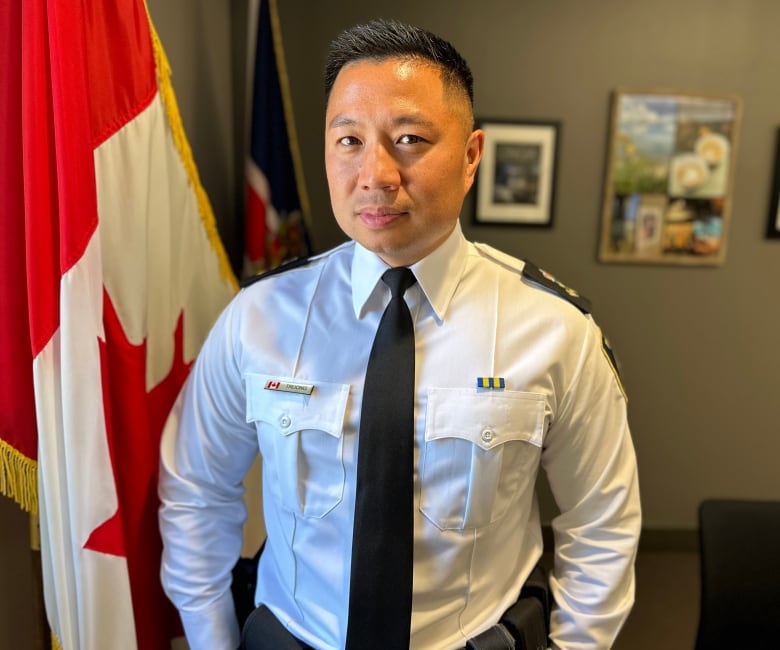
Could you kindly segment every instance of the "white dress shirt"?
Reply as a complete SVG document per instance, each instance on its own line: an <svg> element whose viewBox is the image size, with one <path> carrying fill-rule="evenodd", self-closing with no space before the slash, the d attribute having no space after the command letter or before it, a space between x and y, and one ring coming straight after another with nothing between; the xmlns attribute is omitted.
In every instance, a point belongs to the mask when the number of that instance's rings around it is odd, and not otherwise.
<svg viewBox="0 0 780 650"><path fill-rule="evenodd" d="M411 267L419 281L405 293L414 320L416 348L414 585L411 648L437 650L463 648L467 639L492 626L517 597L526 578L543 553L535 486L539 467L544 468L561 514L554 519L555 565L551 581L554 598L551 640L560 649L608 649L634 602L634 558L641 523L635 457L627 423L625 396L602 345L602 334L593 320L565 299L523 277L523 262L483 245L467 242L459 226L435 252ZM268 538L259 566L256 604L265 603L294 635L318 649L343 649L346 632L358 433L364 375L373 338L390 292L379 279L387 267L377 256L352 241L291 270L269 276L242 290L225 310L206 341L163 435L160 485L164 588L180 612L192 650L236 649L239 639L230 589L231 569L238 558L245 516L242 481L258 451L262 455L264 515ZM478 377L503 377L504 389L477 389ZM311 394L265 388L268 382L287 382Z"/></svg>

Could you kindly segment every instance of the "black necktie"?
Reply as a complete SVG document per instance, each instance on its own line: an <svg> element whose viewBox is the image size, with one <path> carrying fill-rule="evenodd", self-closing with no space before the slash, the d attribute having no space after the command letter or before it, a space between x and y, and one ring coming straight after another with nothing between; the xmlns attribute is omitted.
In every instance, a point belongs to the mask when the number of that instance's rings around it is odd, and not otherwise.
<svg viewBox="0 0 780 650"><path fill-rule="evenodd" d="M347 650L370 650L376 648L409 649L412 591L414 401L414 332L412 318L403 296L407 288L416 282L414 275L406 266L387 270L381 279L391 288L392 297L380 321L370 355L365 379L359 435L355 516L353 533Z"/></svg>

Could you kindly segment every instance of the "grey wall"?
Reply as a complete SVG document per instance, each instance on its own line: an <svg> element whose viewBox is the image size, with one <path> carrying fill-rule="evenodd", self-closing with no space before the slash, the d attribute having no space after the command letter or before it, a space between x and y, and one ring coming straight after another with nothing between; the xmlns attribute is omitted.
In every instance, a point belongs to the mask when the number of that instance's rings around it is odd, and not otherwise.
<svg viewBox="0 0 780 650"><path fill-rule="evenodd" d="M341 28L377 16L392 16L420 24L452 40L470 62L476 78L476 116L562 121L554 228L547 230L472 227L470 196L461 221L468 236L530 258L588 296L622 363L639 463L647 527L693 528L698 501L712 495L780 498L780 427L774 414L780 369L780 307L775 281L780 275L780 241L764 240L776 131L780 123L780 90L775 80L780 64L775 25L780 24L780 5L770 0L657 0L653 2L488 0L477 2L398 0L391 5L361 1L278 0L297 127L313 213L313 240L320 250L344 239L332 219L322 165L322 112L321 67L328 42ZM737 161L727 262L716 269L602 264L596 261L610 94L617 87L654 87L740 95L744 102ZM200 169L219 218L228 222L241 199L235 194L235 134L242 129L230 91L239 91L243 76L229 50L230 41L242 46L244 1L222 5L204 0L150 0L149 7L174 69L174 84Z"/></svg>

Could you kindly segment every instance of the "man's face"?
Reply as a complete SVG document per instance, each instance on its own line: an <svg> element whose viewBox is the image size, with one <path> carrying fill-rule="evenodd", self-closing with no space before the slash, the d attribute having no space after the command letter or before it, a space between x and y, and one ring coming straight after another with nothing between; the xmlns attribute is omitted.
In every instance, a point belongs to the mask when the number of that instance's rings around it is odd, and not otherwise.
<svg viewBox="0 0 780 650"><path fill-rule="evenodd" d="M471 131L471 114L468 99L456 91L445 87L438 69L430 64L389 58L380 62L367 60L350 63L340 71L332 88L326 112L325 135L325 161L332 206L338 224L348 236L379 255L390 266L411 265L427 255L445 240L455 226L463 200L473 182L485 138L481 131Z"/></svg>

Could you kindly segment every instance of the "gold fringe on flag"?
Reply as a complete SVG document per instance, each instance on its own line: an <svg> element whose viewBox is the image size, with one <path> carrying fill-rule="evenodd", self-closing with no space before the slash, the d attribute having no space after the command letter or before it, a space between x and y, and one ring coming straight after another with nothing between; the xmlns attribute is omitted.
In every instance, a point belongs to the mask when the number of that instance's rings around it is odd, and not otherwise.
<svg viewBox="0 0 780 650"><path fill-rule="evenodd" d="M185 133L172 84L170 80L171 68L160 39L151 20L147 9L147 14L153 45L158 88L165 108L169 126L172 132L174 142L181 158L189 180L195 192L200 216L212 247L218 255L221 275L237 290L238 284L219 235L213 210L207 195L201 183L192 152Z"/></svg>
<svg viewBox="0 0 780 650"><path fill-rule="evenodd" d="M38 510L37 469L37 462L27 457L5 441L0 439L0 493L14 500L24 510L37 516Z"/></svg>

